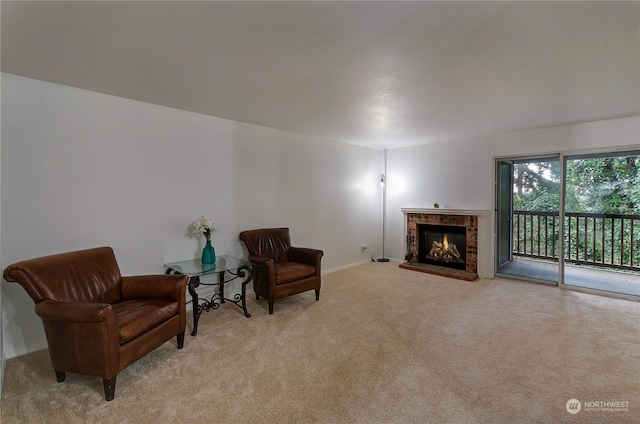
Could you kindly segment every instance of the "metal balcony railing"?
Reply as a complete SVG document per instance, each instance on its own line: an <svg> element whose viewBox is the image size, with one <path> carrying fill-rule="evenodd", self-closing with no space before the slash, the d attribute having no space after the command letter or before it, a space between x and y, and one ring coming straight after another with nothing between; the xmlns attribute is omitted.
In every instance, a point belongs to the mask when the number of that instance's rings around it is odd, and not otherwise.
<svg viewBox="0 0 640 424"><path fill-rule="evenodd" d="M565 213L563 241L565 248L565 262L608 268L613 268L640 271L640 215L595 214L589 213ZM523 211L513 211L513 252L515 256L536 258L557 261L559 257L559 212Z"/></svg>

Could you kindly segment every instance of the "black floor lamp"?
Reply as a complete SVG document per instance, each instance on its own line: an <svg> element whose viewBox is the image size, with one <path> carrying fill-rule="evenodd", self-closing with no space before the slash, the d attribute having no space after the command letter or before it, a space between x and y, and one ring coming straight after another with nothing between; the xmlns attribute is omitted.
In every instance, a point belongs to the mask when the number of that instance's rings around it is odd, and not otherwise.
<svg viewBox="0 0 640 424"><path fill-rule="evenodd" d="M382 237L383 235L382 242L382 257L378 258L378 262L389 262L389 259L385 257L385 248L386 226L386 194L387 186L386 182L387 166L387 151L385 148L384 153L384 172L381 176L382 193L383 205L383 224Z"/></svg>

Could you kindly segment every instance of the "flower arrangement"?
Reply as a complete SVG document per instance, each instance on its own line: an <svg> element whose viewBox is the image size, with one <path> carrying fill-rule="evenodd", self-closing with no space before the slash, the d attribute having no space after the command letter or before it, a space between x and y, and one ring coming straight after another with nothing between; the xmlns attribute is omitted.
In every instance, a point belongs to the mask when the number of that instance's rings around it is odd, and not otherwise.
<svg viewBox="0 0 640 424"><path fill-rule="evenodd" d="M202 215L198 220L193 223L193 229L192 234L194 237L198 237L202 235L209 241L211 237L211 233L217 231L216 223Z"/></svg>

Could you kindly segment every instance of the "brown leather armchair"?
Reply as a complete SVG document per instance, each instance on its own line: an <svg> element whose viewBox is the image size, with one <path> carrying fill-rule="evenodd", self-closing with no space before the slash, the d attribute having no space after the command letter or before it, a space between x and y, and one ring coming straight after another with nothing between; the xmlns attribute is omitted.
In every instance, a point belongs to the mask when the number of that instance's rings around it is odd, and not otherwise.
<svg viewBox="0 0 640 424"><path fill-rule="evenodd" d="M186 322L186 310L185 293L187 277L173 275L121 276L113 251L109 246L59 254L18 262L7 267L2 274L6 281L20 283L35 302L35 312L42 320L48 344L50 357L58 382L64 382L67 372L102 377L106 401L112 400L115 392L116 376L123 369L176 335L179 350L183 347Z"/></svg>
<svg viewBox="0 0 640 424"><path fill-rule="evenodd" d="M315 289L316 301L319 300L321 281L321 259L324 251L307 248L291 247L289 228L268 228L240 232L240 238L245 244L249 253L248 259L253 265L253 277L254 291L258 300L262 297L268 300L269 314L273 314L274 300Z"/></svg>

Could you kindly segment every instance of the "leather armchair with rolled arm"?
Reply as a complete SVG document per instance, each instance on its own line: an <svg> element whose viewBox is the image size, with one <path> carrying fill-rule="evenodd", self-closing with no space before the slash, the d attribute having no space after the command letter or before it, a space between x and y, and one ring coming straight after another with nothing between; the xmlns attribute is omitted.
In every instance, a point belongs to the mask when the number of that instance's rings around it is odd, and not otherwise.
<svg viewBox="0 0 640 424"><path fill-rule="evenodd" d="M308 248L292 247L288 228L268 228L261 229L244 231L240 233L240 238L245 244L249 254L248 259L253 265L253 278L254 290L257 301L261 297L267 299L269 307L269 314L273 314L274 300L315 289L316 302L319 298L321 285L321 259L324 251Z"/></svg>
<svg viewBox="0 0 640 424"><path fill-rule="evenodd" d="M35 312L42 320L48 344L50 357L58 382L64 382L67 372L102 377L106 401L112 400L115 392L116 376L123 369L175 336L179 350L183 347L186 322L186 307L185 294L187 277L173 275L121 276L113 250L109 246L91 249L64 253L22 261L8 266L2 275L7 282L19 282L35 302Z"/></svg>

